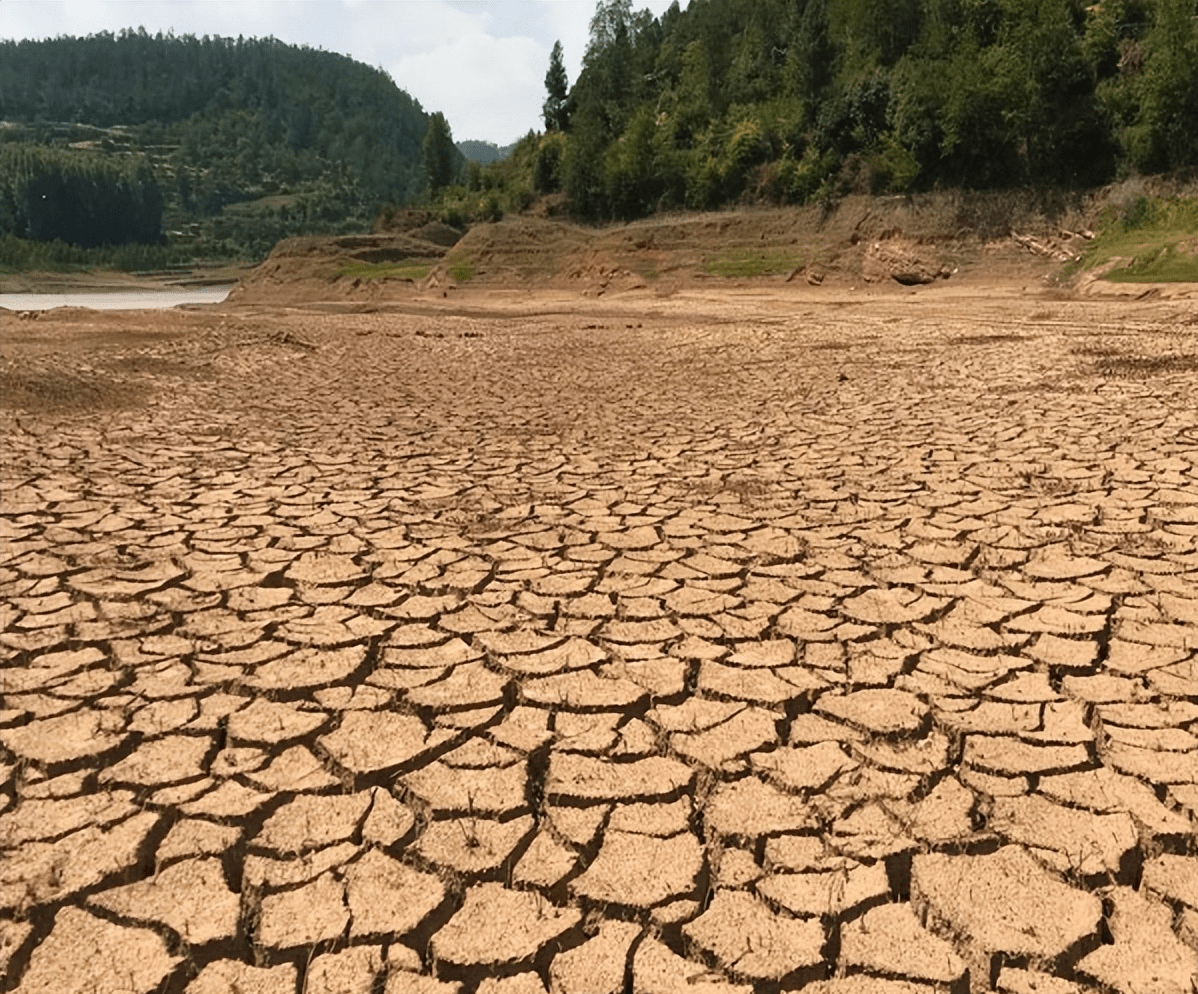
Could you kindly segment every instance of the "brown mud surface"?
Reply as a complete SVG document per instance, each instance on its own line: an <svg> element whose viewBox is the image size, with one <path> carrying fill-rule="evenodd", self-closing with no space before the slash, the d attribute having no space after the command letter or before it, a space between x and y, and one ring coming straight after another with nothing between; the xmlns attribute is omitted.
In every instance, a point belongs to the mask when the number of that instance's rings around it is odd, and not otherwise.
<svg viewBox="0 0 1198 994"><path fill-rule="evenodd" d="M804 281L632 290L434 288L302 309L276 302L156 313L59 309L31 319L0 313L0 985L27 994L324 994L749 994L1191 992L1198 956L1198 323L1186 301L1065 299L977 279L864 294Z"/></svg>

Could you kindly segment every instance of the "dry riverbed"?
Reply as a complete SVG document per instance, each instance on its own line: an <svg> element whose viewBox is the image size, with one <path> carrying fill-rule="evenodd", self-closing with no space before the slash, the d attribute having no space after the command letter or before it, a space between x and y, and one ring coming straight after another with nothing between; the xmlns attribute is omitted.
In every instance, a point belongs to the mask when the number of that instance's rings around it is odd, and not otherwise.
<svg viewBox="0 0 1198 994"><path fill-rule="evenodd" d="M262 308L115 314L76 310L0 316L0 971L22 992L492 994L719 994L800 989L813 994L1190 992L1198 962L1198 327L1184 303L1052 299L976 288L858 295L807 288L615 296L454 291L358 313Z"/></svg>

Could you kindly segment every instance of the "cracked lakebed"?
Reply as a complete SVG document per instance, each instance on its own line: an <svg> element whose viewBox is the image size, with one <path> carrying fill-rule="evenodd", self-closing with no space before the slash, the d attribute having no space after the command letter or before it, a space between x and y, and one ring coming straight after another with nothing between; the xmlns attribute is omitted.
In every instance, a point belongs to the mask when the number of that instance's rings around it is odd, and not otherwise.
<svg viewBox="0 0 1198 994"><path fill-rule="evenodd" d="M529 303L370 313L212 310L153 315L52 312L30 322L1 316L0 372L19 388L4 411L0 525L0 971L19 992L647 994L805 991L817 994L1188 992L1198 965L1198 381L1194 364L1137 360L1198 354L1193 317L1161 303L892 296L835 304L765 293Z"/></svg>

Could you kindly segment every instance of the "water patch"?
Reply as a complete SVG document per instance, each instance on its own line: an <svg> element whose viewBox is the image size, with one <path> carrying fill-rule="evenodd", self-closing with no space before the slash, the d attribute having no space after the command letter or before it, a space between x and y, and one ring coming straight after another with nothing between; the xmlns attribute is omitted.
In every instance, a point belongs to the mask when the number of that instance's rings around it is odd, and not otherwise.
<svg viewBox="0 0 1198 994"><path fill-rule="evenodd" d="M43 310L67 306L97 309L163 309L188 304L210 304L223 302L230 292L231 286L181 289L124 291L95 291L60 293L0 293L0 307L16 311Z"/></svg>

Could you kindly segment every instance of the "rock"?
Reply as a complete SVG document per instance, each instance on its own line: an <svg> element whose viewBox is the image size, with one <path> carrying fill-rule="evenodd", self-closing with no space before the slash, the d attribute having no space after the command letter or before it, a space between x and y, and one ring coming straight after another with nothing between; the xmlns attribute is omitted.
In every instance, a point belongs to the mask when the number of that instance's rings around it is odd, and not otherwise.
<svg viewBox="0 0 1198 994"><path fill-rule="evenodd" d="M937 279L948 279L954 271L942 263L934 247L921 244L899 235L870 243L866 250L861 272L868 283L890 279L907 286L932 283Z"/></svg>

